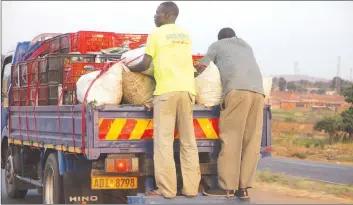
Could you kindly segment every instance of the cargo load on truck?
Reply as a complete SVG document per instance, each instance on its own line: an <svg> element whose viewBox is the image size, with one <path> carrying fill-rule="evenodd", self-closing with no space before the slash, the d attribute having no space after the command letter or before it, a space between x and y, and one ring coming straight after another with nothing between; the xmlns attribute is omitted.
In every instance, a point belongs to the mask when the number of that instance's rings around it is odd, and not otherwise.
<svg viewBox="0 0 353 205"><path fill-rule="evenodd" d="M122 64L122 56L136 48L141 53L147 38L147 34L121 34L112 32L81 31L74 33L63 34L31 43L20 43L15 53L5 58L6 69L11 65L10 75L7 79L3 80L2 85L10 85L3 91L4 101L9 100L10 104L4 107L7 126L2 130L2 168L6 170L5 181L9 198L24 198L30 189L36 189L43 195L43 203L75 203L79 204L98 203L165 203L161 197L148 197L143 194L155 189L153 154L153 111L148 108L154 88L153 76L145 73L129 73ZM218 120L220 113L219 105L206 107L202 104L196 104L193 109L194 132L199 153L200 169L202 179L199 187L200 191L214 186L217 179L217 157L220 150ZM267 104L264 108L263 123L263 131L260 151L263 157L271 155L271 109ZM179 195L174 202L191 203L203 202L228 203L242 203L237 200L217 197L209 200L205 197L198 196L194 199L185 199ZM182 185L179 157L179 133L175 131L174 152L179 186ZM195 65L203 55L193 55ZM127 75L131 75L129 79L124 81ZM111 98L104 98L109 94ZM143 85L137 84L146 81ZM128 96L132 93L133 97Z"/></svg>

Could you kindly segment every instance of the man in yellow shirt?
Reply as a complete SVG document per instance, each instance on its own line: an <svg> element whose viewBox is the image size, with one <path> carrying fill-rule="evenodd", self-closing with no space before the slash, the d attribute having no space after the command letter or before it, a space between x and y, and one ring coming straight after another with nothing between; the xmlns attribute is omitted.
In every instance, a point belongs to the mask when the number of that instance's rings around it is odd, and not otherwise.
<svg viewBox="0 0 353 205"><path fill-rule="evenodd" d="M154 75L156 82L156 89L154 93L154 113L153 117L154 123L154 165L156 182L158 189L147 195L161 195L167 198L175 198L177 191L177 181L173 150L174 132L176 124L180 140L180 157L183 180L183 188L182 192L184 196L192 197L197 195L201 177L200 173L198 151L194 133L193 120L193 108L195 92L194 71L192 57L192 43L190 35L185 29L180 28L175 24L179 11L177 5L172 2L163 2L158 8L154 17L155 23L157 27L148 37L146 47L146 52L142 62L134 66L128 68L133 72L141 72L147 70L152 61L154 68Z"/></svg>

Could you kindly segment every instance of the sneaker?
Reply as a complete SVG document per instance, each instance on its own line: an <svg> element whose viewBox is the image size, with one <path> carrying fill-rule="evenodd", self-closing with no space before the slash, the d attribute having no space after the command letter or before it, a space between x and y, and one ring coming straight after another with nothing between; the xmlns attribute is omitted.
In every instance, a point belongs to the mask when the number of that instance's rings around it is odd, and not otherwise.
<svg viewBox="0 0 353 205"><path fill-rule="evenodd" d="M219 187L215 187L217 188L214 188L207 190L203 192L203 195L208 196L222 196L229 197L234 196L234 191L232 190L226 190Z"/></svg>
<svg viewBox="0 0 353 205"><path fill-rule="evenodd" d="M249 195L247 189L243 189L242 188L238 189L235 193L235 196L241 199L248 199L249 197Z"/></svg>

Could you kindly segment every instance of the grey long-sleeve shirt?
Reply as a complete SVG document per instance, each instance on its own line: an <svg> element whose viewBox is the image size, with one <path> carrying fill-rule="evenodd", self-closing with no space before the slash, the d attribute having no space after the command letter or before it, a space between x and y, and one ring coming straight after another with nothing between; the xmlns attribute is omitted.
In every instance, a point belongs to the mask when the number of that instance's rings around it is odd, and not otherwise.
<svg viewBox="0 0 353 205"><path fill-rule="evenodd" d="M263 81L261 73L250 45L240 38L236 37L224 39L217 41L210 45L207 52L205 56L200 63L203 65L208 66L212 60L218 68L220 72L222 82L223 92L224 97L229 91L234 89L239 90L246 90L262 94L264 94Z"/></svg>

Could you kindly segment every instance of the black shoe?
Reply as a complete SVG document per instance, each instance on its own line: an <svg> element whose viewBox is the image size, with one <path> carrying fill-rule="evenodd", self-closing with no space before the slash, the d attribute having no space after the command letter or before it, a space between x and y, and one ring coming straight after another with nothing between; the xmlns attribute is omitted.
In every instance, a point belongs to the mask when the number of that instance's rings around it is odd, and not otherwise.
<svg viewBox="0 0 353 205"><path fill-rule="evenodd" d="M203 192L203 195L208 196L221 196L230 197L234 196L234 191L232 190L226 190L219 187L215 187L217 188L214 188L207 190Z"/></svg>
<svg viewBox="0 0 353 205"><path fill-rule="evenodd" d="M242 199L248 199L249 197L249 195L247 189L239 189L235 192L235 196Z"/></svg>

